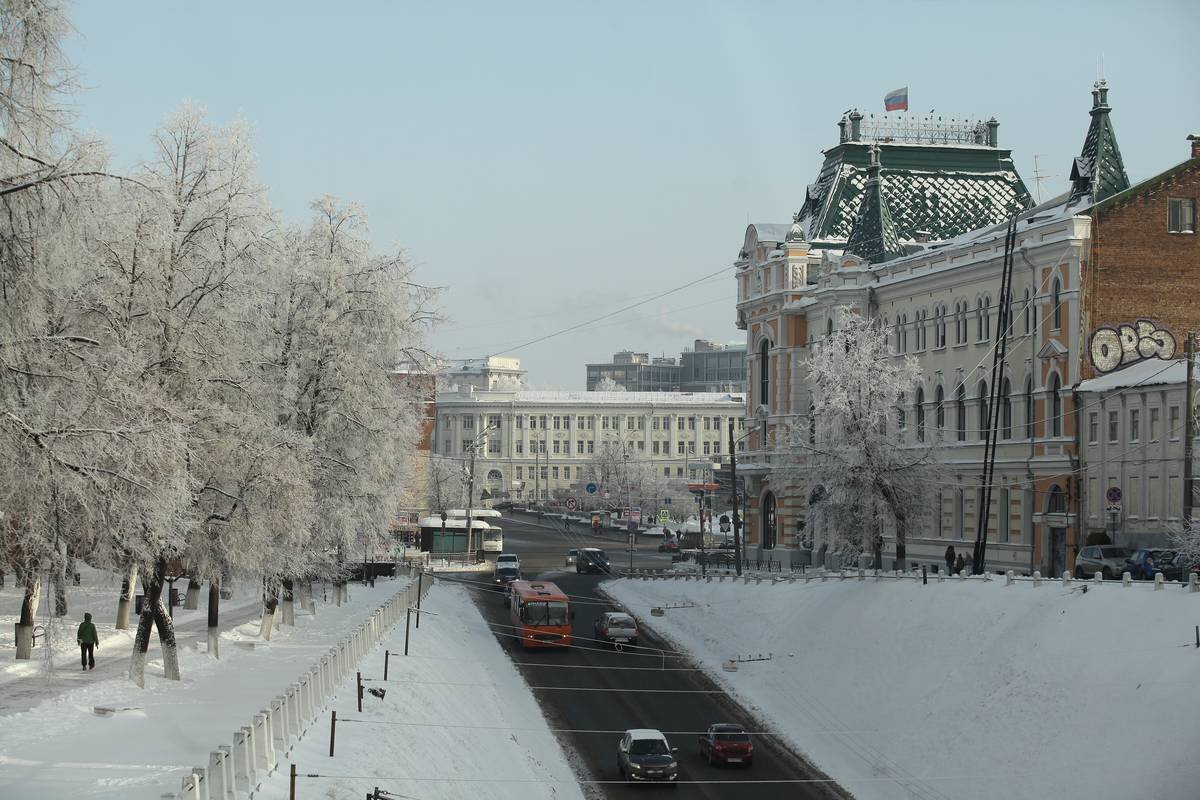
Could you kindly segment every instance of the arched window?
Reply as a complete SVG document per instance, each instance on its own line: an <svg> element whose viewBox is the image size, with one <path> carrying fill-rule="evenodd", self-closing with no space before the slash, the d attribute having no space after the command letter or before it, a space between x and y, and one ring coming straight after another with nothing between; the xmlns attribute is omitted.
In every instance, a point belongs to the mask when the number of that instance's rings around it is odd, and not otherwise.
<svg viewBox="0 0 1200 800"><path fill-rule="evenodd" d="M990 326L991 300L990 296L985 296L983 303L983 327L981 339L986 341L991 339Z"/></svg>
<svg viewBox="0 0 1200 800"><path fill-rule="evenodd" d="M1051 408L1050 409L1050 424L1051 436L1056 437L1062 436L1063 424L1063 405L1061 389L1061 381L1056 374L1052 374L1049 388Z"/></svg>
<svg viewBox="0 0 1200 800"><path fill-rule="evenodd" d="M828 317L826 327L826 336L831 338L833 330L833 322L832 317Z"/></svg>
<svg viewBox="0 0 1200 800"><path fill-rule="evenodd" d="M940 304L935 310L935 348L944 348L946 345L946 307Z"/></svg>
<svg viewBox="0 0 1200 800"><path fill-rule="evenodd" d="M1026 438L1033 439L1035 435L1035 417L1034 412L1033 381L1031 376L1026 380L1024 392L1025 417L1026 431Z"/></svg>
<svg viewBox="0 0 1200 800"><path fill-rule="evenodd" d="M488 471L487 476L487 482L498 482L502 481L502 474L499 470L493 469Z"/></svg>
<svg viewBox="0 0 1200 800"><path fill-rule="evenodd" d="M1024 293L1023 317L1024 321L1024 334L1028 335L1032 333L1031 320L1033 314L1032 303L1029 289L1027 288Z"/></svg>
<svg viewBox="0 0 1200 800"><path fill-rule="evenodd" d="M1006 377L1002 385L1001 410L1001 434L1003 439L1007 440L1012 438L1013 428L1012 398L1011 395L1012 389L1010 380Z"/></svg>
<svg viewBox="0 0 1200 800"><path fill-rule="evenodd" d="M760 404L765 406L769 405L770 391L769 366L769 355L770 343L764 339L760 345L759 352L759 372L760 394Z"/></svg>
<svg viewBox="0 0 1200 800"><path fill-rule="evenodd" d="M936 428L940 431L944 429L945 423L944 391L942 386L938 385L935 395L935 420Z"/></svg>
<svg viewBox="0 0 1200 800"><path fill-rule="evenodd" d="M915 408L916 424L917 440L921 442L925 442L925 420L924 397L923 388L918 388L916 396Z"/></svg>
<svg viewBox="0 0 1200 800"><path fill-rule="evenodd" d="M965 400L965 386L960 383L956 390L955 403L956 411L957 441L966 441L967 419L967 412Z"/></svg>
<svg viewBox="0 0 1200 800"><path fill-rule="evenodd" d="M984 300L981 298L977 300L976 312L977 332L977 340L981 341L985 340L985 322L986 312L984 306Z"/></svg>
<svg viewBox="0 0 1200 800"><path fill-rule="evenodd" d="M1062 326L1061 281L1056 277L1053 282L1052 287L1052 329L1057 330L1061 330Z"/></svg>
<svg viewBox="0 0 1200 800"><path fill-rule="evenodd" d="M1066 497L1061 487L1054 483L1049 489L1047 501L1046 512L1050 514L1065 514L1067 510L1066 505Z"/></svg>
<svg viewBox="0 0 1200 800"><path fill-rule="evenodd" d="M762 498L761 521L761 546L765 549L773 549L776 544L776 532L777 528L775 495L771 492L767 492Z"/></svg>
<svg viewBox="0 0 1200 800"><path fill-rule="evenodd" d="M897 426L899 431L905 430L907 425L906 404L906 397L904 393L901 393L898 398L897 417Z"/></svg>
<svg viewBox="0 0 1200 800"><path fill-rule="evenodd" d="M986 381L980 381L977 388L978 393L977 397L979 420L978 438L982 440L986 440L990 429L988 417L989 397Z"/></svg>
<svg viewBox="0 0 1200 800"><path fill-rule="evenodd" d="M968 311L968 302L962 301L958 314L957 331L957 343L966 343L968 334L968 321L967 317Z"/></svg>
<svg viewBox="0 0 1200 800"><path fill-rule="evenodd" d="M900 336L900 340L899 353L907 353L908 336L907 325L908 322L906 314L900 316L898 322L898 333Z"/></svg>
<svg viewBox="0 0 1200 800"><path fill-rule="evenodd" d="M810 405L808 411L808 437L810 445L816 445L816 423L815 404L810 401Z"/></svg>

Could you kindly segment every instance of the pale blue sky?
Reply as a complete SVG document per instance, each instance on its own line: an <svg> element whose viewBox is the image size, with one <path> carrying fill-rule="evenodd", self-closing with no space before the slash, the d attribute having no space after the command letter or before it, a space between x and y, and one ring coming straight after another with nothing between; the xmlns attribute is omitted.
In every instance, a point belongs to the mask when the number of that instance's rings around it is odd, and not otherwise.
<svg viewBox="0 0 1200 800"><path fill-rule="evenodd" d="M326 192L364 205L376 243L406 247L423 281L448 287L440 302L447 318L431 341L450 358L482 356L680 285L733 263L747 220L785 223L798 208L847 107L881 114L884 93L908 84L912 112L1000 120L999 134L1032 190L1033 154L1046 174L1044 198L1062 189L1087 127L1091 85L1102 61L1121 149L1132 180L1147 177L1187 157L1186 134L1199 131L1200 5L1196 0L906 3L532 2L505 3L113 2L78 2L71 15L79 34L67 49L86 89L79 98L80 125L107 139L118 168L147 156L152 129L186 97L205 106L216 123L242 116L255 125L261 177L289 221L304 221L310 201ZM705 282L597 326L517 351L535 384L583 388L586 364L624 348L675 355L696 336L736 341L732 271L729 276Z"/></svg>

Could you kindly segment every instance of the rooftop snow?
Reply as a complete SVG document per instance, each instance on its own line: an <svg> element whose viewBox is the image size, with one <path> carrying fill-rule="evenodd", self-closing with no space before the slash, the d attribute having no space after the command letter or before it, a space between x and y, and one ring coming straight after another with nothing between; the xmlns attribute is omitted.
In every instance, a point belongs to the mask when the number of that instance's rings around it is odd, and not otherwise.
<svg viewBox="0 0 1200 800"><path fill-rule="evenodd" d="M1178 359L1166 361L1158 359L1148 359L1104 375L1081 382L1075 389L1079 392L1104 392L1141 386L1177 384L1182 385L1186 379L1186 359Z"/></svg>

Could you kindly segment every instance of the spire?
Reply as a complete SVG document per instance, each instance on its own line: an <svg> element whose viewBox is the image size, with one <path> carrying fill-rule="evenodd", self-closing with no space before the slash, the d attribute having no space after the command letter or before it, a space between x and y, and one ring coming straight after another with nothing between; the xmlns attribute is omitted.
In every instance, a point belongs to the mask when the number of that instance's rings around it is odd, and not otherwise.
<svg viewBox="0 0 1200 800"><path fill-rule="evenodd" d="M1107 99L1108 88L1105 80L1101 79L1093 85L1093 106L1090 112L1091 120L1081 153L1074 161L1071 171L1072 186L1069 205L1085 199L1091 202L1098 202L1129 187L1130 183L1124 167L1109 114L1111 110Z"/></svg>
<svg viewBox="0 0 1200 800"><path fill-rule="evenodd" d="M785 238L785 242L792 243L803 243L807 241L800 220L801 214L797 211L793 216L793 223L788 233Z"/></svg>
<svg viewBox="0 0 1200 800"><path fill-rule="evenodd" d="M870 151L870 162L867 172L868 176L859 210L845 248L846 253L855 255L873 264L880 263L905 254L899 243L892 217L882 194L881 167L879 160L879 147L873 144Z"/></svg>

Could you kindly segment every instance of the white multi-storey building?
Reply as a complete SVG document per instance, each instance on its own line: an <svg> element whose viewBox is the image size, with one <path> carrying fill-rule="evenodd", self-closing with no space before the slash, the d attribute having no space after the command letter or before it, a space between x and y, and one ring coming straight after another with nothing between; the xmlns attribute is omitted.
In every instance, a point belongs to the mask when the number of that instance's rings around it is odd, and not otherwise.
<svg viewBox="0 0 1200 800"><path fill-rule="evenodd" d="M480 391L469 388L438 394L434 447L437 457L465 460L476 449L475 470L477 491L486 490L490 497L520 500L551 500L573 495L583 500L588 467L606 448L617 447L622 456L670 480L703 481L711 478L713 469L728 449L728 420L734 418L736 427L744 426L744 396L738 394L661 392Z"/></svg>

